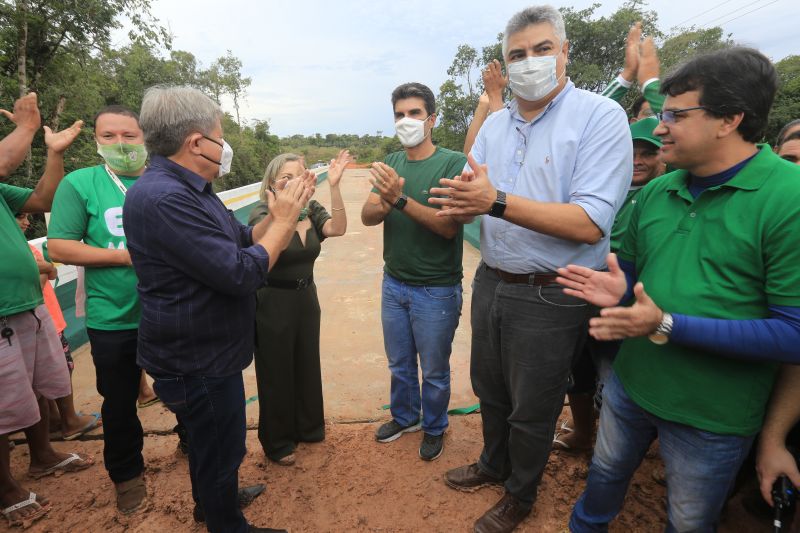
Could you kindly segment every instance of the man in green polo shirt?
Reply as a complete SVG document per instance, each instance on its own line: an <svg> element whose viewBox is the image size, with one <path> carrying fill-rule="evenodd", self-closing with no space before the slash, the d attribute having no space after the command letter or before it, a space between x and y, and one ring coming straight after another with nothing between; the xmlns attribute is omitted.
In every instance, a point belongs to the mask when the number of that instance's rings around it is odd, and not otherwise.
<svg viewBox="0 0 800 533"><path fill-rule="evenodd" d="M391 420L378 428L375 440L389 443L407 432L423 430L424 434L418 455L424 460L434 460L442 454L443 435L448 425L447 411L450 397L450 372L449 361L454 333L459 321L462 302L462 252L464 219L456 220L435 216L438 209L428 206L429 189L438 186L439 179L461 175L467 159L463 154L435 146L430 135L436 119L434 95L428 87L418 83L407 83L396 88L392 94L396 130L404 150L387 155L384 163L373 163L371 182L374 187L362 209L362 221L366 226L384 223L384 274L382 294L382 321L385 347L391 373ZM423 378L421 394L417 366L418 354Z"/></svg>
<svg viewBox="0 0 800 533"><path fill-rule="evenodd" d="M572 265L558 270L566 292L606 308L590 324L590 334L600 340L625 339L604 390L599 434L585 490L573 509L569 528L576 532L604 530L621 508L628 483L653 439L658 436L668 484L668 528L679 531L713 531L737 472L761 426L779 362L800 363L797 348L800 337L800 168L781 159L767 145L755 145L762 137L777 86L776 70L765 56L752 49L736 47L694 58L677 69L661 83L666 100L656 133L662 138L662 160L679 170L652 182L639 194L618 257L609 255L609 272L598 272ZM614 307L630 297L631 288L636 301L629 307Z"/></svg>
<svg viewBox="0 0 800 533"><path fill-rule="evenodd" d="M131 264L122 223L122 208L127 190L144 171L146 156L143 134L136 113L121 106L109 106L99 112L95 119L95 140L104 164L78 170L67 175L56 192L48 235L49 257L60 262L85 267L86 323L96 374L98 392L103 396L104 463L116 488L118 510L128 514L138 508L145 496L143 448L143 433L136 406L141 373L136 363L137 337L140 315L136 276Z"/></svg>

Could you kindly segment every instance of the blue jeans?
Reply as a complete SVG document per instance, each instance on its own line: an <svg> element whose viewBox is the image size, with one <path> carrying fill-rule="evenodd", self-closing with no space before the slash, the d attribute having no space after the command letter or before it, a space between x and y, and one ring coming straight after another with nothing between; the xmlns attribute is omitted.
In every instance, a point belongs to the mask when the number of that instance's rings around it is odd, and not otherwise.
<svg viewBox="0 0 800 533"><path fill-rule="evenodd" d="M395 421L404 426L412 425L419 420L421 408L423 413L422 428L428 434L441 435L448 426L447 412L450 396L450 370L449 361L455 331L458 325L462 304L462 288L460 284L451 286L415 286L406 284L384 273L381 314L385 347L391 373L391 412ZM417 353L422 371L423 382L421 396L418 376Z"/></svg>
<svg viewBox="0 0 800 533"><path fill-rule="evenodd" d="M154 376L154 390L163 403L179 417L188 434L189 445L189 467L194 501L204 510L208 530L213 533L243 533L248 531L248 525L239 507L238 500L238 470L246 451L245 444L246 428L244 387L241 373L221 378L178 376Z"/></svg>
<svg viewBox="0 0 800 533"><path fill-rule="evenodd" d="M574 507L569 526L573 533L608 531L608 524L620 512L630 480L653 440L658 436L660 443L660 453L665 465L667 484L668 521L666 532L715 532L718 518L741 464L747 455L754 438L713 433L662 419L644 410L630 399L617 376L612 372L604 387L599 431L585 490Z"/></svg>

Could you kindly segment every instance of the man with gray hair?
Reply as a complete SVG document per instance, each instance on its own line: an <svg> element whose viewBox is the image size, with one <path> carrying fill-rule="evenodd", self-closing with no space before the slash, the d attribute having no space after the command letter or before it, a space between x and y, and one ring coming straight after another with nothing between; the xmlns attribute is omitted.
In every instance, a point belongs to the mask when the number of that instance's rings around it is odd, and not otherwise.
<svg viewBox="0 0 800 533"><path fill-rule="evenodd" d="M212 190L212 181L230 170L233 152L223 137L221 108L199 90L187 87L158 86L146 90L139 119L152 164L127 194L123 214L130 254L138 278L141 309L137 363L154 378L154 389L165 404L185 424L190 442L189 459L196 521L205 521L211 533L234 533L276 531L249 526L239 508L241 493L237 499L238 469L245 453L245 403L242 370L251 364L254 349L255 291L265 283L269 271L294 233L300 210L313 192L313 179L308 174L287 184L280 193L269 195L270 216L252 228L239 223Z"/></svg>
<svg viewBox="0 0 800 533"><path fill-rule="evenodd" d="M531 511L549 454L556 421L560 413L572 365L581 348L589 319L597 309L576 297L565 295L556 281L556 268L571 263L604 268L614 216L623 200L632 175L632 145L625 111L611 100L577 88L565 75L569 48L561 13L549 6L534 6L515 14L507 24L502 50L515 100L488 118L479 132L468 159L469 166L458 180L441 179L442 188L432 188L430 202L444 207L438 216L484 215L481 230L481 262L475 275L471 314L472 326L471 376L474 392L480 398L484 445L479 462L448 471L444 481L453 488L470 492L485 485L505 485L505 494L497 504L476 521L475 532L513 531Z"/></svg>

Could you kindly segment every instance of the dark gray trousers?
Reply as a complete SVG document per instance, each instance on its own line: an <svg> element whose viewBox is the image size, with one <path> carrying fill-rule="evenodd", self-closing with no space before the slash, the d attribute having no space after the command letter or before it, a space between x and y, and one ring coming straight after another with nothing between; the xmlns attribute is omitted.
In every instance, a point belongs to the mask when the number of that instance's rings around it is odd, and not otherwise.
<svg viewBox="0 0 800 533"><path fill-rule="evenodd" d="M561 411L572 365L585 339L589 318L596 313L596 308L577 298L565 295L558 284L542 286L506 283L500 280L497 274L481 263L475 273L471 312L472 336L471 379L474 392L480 400L483 426L484 447L479 460L479 468L488 474L505 480L505 488L511 494L524 502L532 505L550 452L556 422Z"/></svg>

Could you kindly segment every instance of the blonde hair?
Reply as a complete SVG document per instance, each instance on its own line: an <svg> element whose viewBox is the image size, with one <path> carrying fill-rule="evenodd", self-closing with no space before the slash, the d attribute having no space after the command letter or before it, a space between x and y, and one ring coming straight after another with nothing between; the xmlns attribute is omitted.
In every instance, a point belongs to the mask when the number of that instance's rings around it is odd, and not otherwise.
<svg viewBox="0 0 800 533"><path fill-rule="evenodd" d="M275 183L281 170L286 163L298 161L304 164L304 159L302 156L292 153L285 153L277 156L270 161L267 166L265 172L259 192L259 196L262 202L267 203L266 190Z"/></svg>

